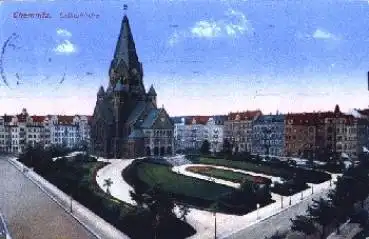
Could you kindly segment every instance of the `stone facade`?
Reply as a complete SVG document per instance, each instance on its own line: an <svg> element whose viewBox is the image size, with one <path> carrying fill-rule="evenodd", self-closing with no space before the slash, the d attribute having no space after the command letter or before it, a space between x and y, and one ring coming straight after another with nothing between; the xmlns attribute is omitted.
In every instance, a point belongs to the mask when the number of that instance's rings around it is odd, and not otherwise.
<svg viewBox="0 0 369 239"><path fill-rule="evenodd" d="M285 119L284 115L262 115L257 118L253 123L252 140L252 154L280 156L284 156L284 133Z"/></svg>
<svg viewBox="0 0 369 239"><path fill-rule="evenodd" d="M89 124L90 116L78 116L80 115L70 116L51 115L41 116L29 115L25 109L23 109L22 113L14 116L5 115L0 117L0 152L23 153L27 146L34 146L39 145L45 147L49 147L53 145L63 146L69 148L73 148L81 146L84 142L87 146L89 142L89 137L88 133L90 128Z"/></svg>
<svg viewBox="0 0 369 239"><path fill-rule="evenodd" d="M250 111L233 113L229 113L228 118L224 123L224 135L225 139L229 141L232 146L234 152L252 152L252 137L253 123L258 117L262 115L262 112L258 110L255 111Z"/></svg>
<svg viewBox="0 0 369 239"><path fill-rule="evenodd" d="M175 140L176 150L182 151L186 151L199 150L201 147L203 142L206 140L210 143L210 152L218 152L222 151L223 145L223 132L224 122L227 117L220 115L215 115L213 116L192 116L174 117L173 120L175 123L175 127L174 134Z"/></svg>
<svg viewBox="0 0 369 239"><path fill-rule="evenodd" d="M164 108L157 108L156 101L157 95L152 85L147 93L143 83L143 68L141 62L139 62L131 30L127 16L124 16L114 56L110 66L109 75L109 83L106 90L101 86L97 94L97 100L93 115L91 130L91 146L94 153L103 157L126 158L131 158L149 155L163 155L172 154L174 150L174 144L173 135L174 125Z"/></svg>

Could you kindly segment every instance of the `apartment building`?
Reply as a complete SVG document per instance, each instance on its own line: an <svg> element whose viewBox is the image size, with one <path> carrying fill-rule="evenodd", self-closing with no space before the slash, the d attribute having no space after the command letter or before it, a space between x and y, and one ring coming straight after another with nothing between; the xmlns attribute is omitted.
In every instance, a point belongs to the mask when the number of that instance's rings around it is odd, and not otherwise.
<svg viewBox="0 0 369 239"><path fill-rule="evenodd" d="M284 141L285 137L284 136L285 120L285 116L280 114L276 115L261 115L254 121L252 131L252 148L251 152L254 154L263 155L284 156Z"/></svg>
<svg viewBox="0 0 369 239"><path fill-rule="evenodd" d="M252 152L252 137L253 123L258 117L262 115L262 113L259 109L254 111L236 112L232 112L228 114L228 118L224 123L224 137L229 141L232 146L233 152Z"/></svg>
<svg viewBox="0 0 369 239"><path fill-rule="evenodd" d="M213 116L193 116L173 117L172 119L174 123L174 133L175 147L176 151L191 150L199 150L201 147L203 142L206 140L210 143L210 152L218 152L222 151L223 147L224 135L224 123L228 116L222 115L215 115Z"/></svg>
<svg viewBox="0 0 369 239"><path fill-rule="evenodd" d="M88 116L65 116L51 115L43 116L29 115L26 109L23 109L21 114L10 116L8 115L0 116L0 152L22 153L28 145L33 146L40 145L43 147L48 147L52 145L57 145L71 148L79 146L83 143L89 144L90 122L92 117Z"/></svg>

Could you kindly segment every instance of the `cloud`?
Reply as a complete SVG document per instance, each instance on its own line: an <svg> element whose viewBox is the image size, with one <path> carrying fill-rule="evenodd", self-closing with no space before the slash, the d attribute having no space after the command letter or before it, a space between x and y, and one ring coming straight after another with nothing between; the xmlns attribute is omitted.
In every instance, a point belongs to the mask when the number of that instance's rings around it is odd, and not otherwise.
<svg viewBox="0 0 369 239"><path fill-rule="evenodd" d="M321 39L325 40L329 39L334 40L338 40L338 37L333 34L329 32L318 28L312 35L313 38L317 39Z"/></svg>
<svg viewBox="0 0 369 239"><path fill-rule="evenodd" d="M220 34L222 30L220 26L215 22L204 21L200 21L195 23L195 26L192 27L191 32L193 36L203 38L212 38L220 35Z"/></svg>
<svg viewBox="0 0 369 239"><path fill-rule="evenodd" d="M72 35L72 33L65 29L60 29L60 28L56 30L57 34L58 35L64 37L71 37Z"/></svg>
<svg viewBox="0 0 369 239"><path fill-rule="evenodd" d="M177 43L182 39L192 37L190 38L195 38L210 39L222 37L238 37L245 34L254 31L250 23L242 12L232 9L228 9L225 13L225 18L217 20L201 20L195 23L191 28L181 31L176 31L169 37L168 44L172 46Z"/></svg>
<svg viewBox="0 0 369 239"><path fill-rule="evenodd" d="M68 55L76 52L76 46L68 40L64 40L61 44L57 45L54 49L54 53L55 52L58 54L64 54Z"/></svg>

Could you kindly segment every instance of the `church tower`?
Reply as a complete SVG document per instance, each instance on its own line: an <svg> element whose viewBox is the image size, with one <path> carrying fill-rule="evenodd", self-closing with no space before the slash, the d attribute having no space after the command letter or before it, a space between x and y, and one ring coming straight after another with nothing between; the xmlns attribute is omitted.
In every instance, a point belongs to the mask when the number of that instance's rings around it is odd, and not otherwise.
<svg viewBox="0 0 369 239"><path fill-rule="evenodd" d="M113 89L118 82L121 78L124 82L129 82L129 93L131 97L134 101L139 101L145 99L145 90L142 78L143 78L143 71L142 64L139 60L137 54L135 45L128 18L125 14L122 21L122 22L120 31L113 59L111 62L109 73L110 83Z"/></svg>
<svg viewBox="0 0 369 239"><path fill-rule="evenodd" d="M152 102L155 107L157 107L157 104L156 99L157 95L155 90L152 84L148 92L147 97L148 101Z"/></svg>

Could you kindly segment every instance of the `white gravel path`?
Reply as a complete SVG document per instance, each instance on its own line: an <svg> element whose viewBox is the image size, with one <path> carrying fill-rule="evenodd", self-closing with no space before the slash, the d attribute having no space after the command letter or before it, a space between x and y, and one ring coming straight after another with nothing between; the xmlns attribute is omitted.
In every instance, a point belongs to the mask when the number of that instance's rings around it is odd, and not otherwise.
<svg viewBox="0 0 369 239"><path fill-rule="evenodd" d="M107 190L104 186L105 179L111 179L113 183L109 189L112 196L133 205L137 204L131 199L129 191L134 190L129 184L125 182L122 176L122 171L136 159L124 159L126 160L118 159L109 159L99 158L98 161L109 162L110 164L104 167L98 171L96 176L96 180L99 186L105 191Z"/></svg>
<svg viewBox="0 0 369 239"><path fill-rule="evenodd" d="M211 177L191 172L185 169L188 167L209 167L219 169L227 170L235 172L253 176L257 176L267 178L272 180L272 182L281 182L282 184L283 180L279 177L275 177L268 175L248 171L221 166L205 164L185 164L187 165L174 166L171 171L178 173L178 172L184 175L201 179L206 180L207 180ZM211 180L216 180L216 183L222 184L233 187L239 187L239 183L234 183L226 180L218 179L213 179Z"/></svg>
<svg viewBox="0 0 369 239"><path fill-rule="evenodd" d="M301 192L291 196L291 206L287 205L290 197L283 197L275 195L271 195L276 202L245 215L240 216L217 213L217 231L220 238L224 238L241 229L252 225L258 222L274 215L296 204L301 202ZM103 187L104 179L110 178L113 182L110 191L112 196L131 204L135 204L130 197L129 190L132 190L132 187L126 183L121 175L123 169L133 162L134 159L125 160L117 159L105 160L99 157L99 161L106 161L111 163L98 171L96 180L101 188L106 192L106 188ZM214 238L214 218L213 213L207 211L191 208L186 221L195 228L198 232L193 236L189 239L209 239ZM191 166L196 166L196 164L188 164L174 167L173 171L184 175L199 178L205 175L187 174L191 172L185 170L186 167ZM317 193L330 187L329 181L320 184L314 185L314 193ZM270 176L241 170L223 167L224 169L231 170L236 172L245 173L256 176L260 176L270 178L275 178ZM205 180L215 181L215 183L227 183L229 187L234 182L218 181L221 179L212 179L207 176ZM311 189L308 189L303 192L303 197L305 200L311 197ZM174 212L178 212L178 208L176 208ZM283 209L282 207L281 198L283 201ZM334 179L337 175L332 175Z"/></svg>

